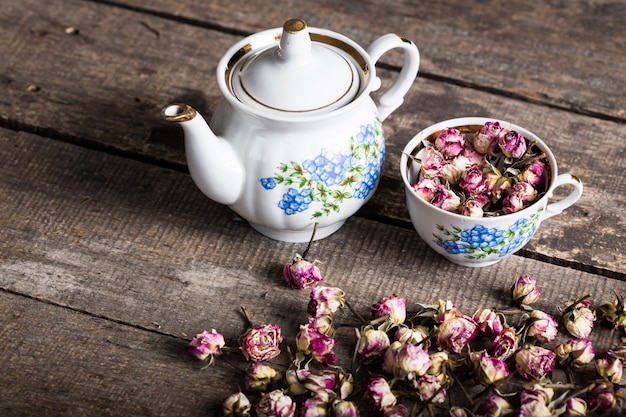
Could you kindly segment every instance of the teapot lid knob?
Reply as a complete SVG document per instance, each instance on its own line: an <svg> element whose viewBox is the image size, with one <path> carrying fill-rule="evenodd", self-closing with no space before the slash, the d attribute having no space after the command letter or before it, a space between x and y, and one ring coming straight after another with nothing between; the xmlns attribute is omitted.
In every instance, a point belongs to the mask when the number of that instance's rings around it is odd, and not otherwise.
<svg viewBox="0 0 626 417"><path fill-rule="evenodd" d="M229 77L234 95L238 100L253 107L269 111L288 112L330 111L348 103L356 97L362 85L360 73L352 59L331 43L314 41L305 22L300 19L290 19L284 23L281 34L274 37L276 43L272 46L248 53L232 66L232 70Z"/></svg>

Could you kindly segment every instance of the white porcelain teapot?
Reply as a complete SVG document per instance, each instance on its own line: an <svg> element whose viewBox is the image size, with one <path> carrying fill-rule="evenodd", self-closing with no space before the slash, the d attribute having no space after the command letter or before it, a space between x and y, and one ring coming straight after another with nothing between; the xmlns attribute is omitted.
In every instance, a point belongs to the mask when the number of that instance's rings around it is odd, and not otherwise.
<svg viewBox="0 0 626 417"><path fill-rule="evenodd" d="M208 126L200 114L187 104L171 104L163 109L162 115L166 120L180 123L184 132L187 163L192 178L201 191L216 202L227 205L259 232L273 239L292 242L307 242L317 222L316 240L333 233L371 197L379 181L385 154L385 147L381 123L392 112L401 105L417 74L420 58L418 50L413 43L394 34L387 34L374 41L366 51L347 37L328 30L307 27L304 21L292 18L282 27L259 32L244 39L231 47L217 65L217 80L223 98L218 105ZM369 95L382 85L375 72L375 64L384 53L399 47L404 51L404 64L398 76L376 103Z"/></svg>

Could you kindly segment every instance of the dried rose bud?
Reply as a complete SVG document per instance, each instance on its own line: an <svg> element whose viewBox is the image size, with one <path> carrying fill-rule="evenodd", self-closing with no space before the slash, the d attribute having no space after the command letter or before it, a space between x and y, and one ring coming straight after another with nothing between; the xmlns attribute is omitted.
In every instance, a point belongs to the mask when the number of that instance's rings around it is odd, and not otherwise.
<svg viewBox="0 0 626 417"><path fill-rule="evenodd" d="M465 158L467 162L467 166L475 165L482 169L486 162L485 155L475 151L470 148L466 147L461 154L456 157L461 156Z"/></svg>
<svg viewBox="0 0 626 417"><path fill-rule="evenodd" d="M451 190L444 186L440 186L440 187L436 189L434 195L429 202L435 206L440 208L444 210L453 212L457 210L460 205L460 197Z"/></svg>
<svg viewBox="0 0 626 417"><path fill-rule="evenodd" d="M231 395L225 399L222 405L222 409L225 417L246 417L250 416L251 404L249 400L242 392L238 392Z"/></svg>
<svg viewBox="0 0 626 417"><path fill-rule="evenodd" d="M538 160L534 160L525 170L520 173L517 177L519 181L526 182L530 184L536 189L542 182L543 178L543 174L545 170L546 166L542 161Z"/></svg>
<svg viewBox="0 0 626 417"><path fill-rule="evenodd" d="M622 359L608 352L605 357L600 359L596 359L595 363L596 365L596 369L599 375L607 380L612 383L618 384L622 379L624 363Z"/></svg>
<svg viewBox="0 0 626 417"><path fill-rule="evenodd" d="M437 376L427 374L422 376L417 379L416 387L422 400L432 403L442 403L445 401L446 393L446 389L442 386L441 379Z"/></svg>
<svg viewBox="0 0 626 417"><path fill-rule="evenodd" d="M594 326L594 322L596 319L596 315L594 311L590 309L590 300L584 299L579 302L575 305L569 307L564 310L563 319L565 327L572 336L582 339L587 338L591 332Z"/></svg>
<svg viewBox="0 0 626 417"><path fill-rule="evenodd" d="M321 333L330 337L334 337L336 331L333 325L334 319L333 321L333 316L328 314L324 314L317 317L310 318L310 323L315 329Z"/></svg>
<svg viewBox="0 0 626 417"><path fill-rule="evenodd" d="M463 174L466 170L471 164L469 159L463 155L458 155L453 158L447 161L446 165L443 166L439 174L439 177L449 184L457 184Z"/></svg>
<svg viewBox="0 0 626 417"><path fill-rule="evenodd" d="M285 382L288 390L288 394L297 396L302 395L307 392L307 388L305 387L304 382L311 373L310 369L305 368L301 369L288 369L285 374Z"/></svg>
<svg viewBox="0 0 626 417"><path fill-rule="evenodd" d="M475 321L469 316L462 315L449 318L440 324L437 339L438 346L447 351L458 353L476 337L478 332L478 327Z"/></svg>
<svg viewBox="0 0 626 417"><path fill-rule="evenodd" d="M337 373L333 370L324 370L317 374L311 373L307 376L304 382L305 387L314 394L331 391L332 392L336 391L338 387L338 377Z"/></svg>
<svg viewBox="0 0 626 417"><path fill-rule="evenodd" d="M315 264L315 263L302 258L301 256L297 254L291 263L284 265L283 274L288 286L291 288L300 289L308 288L323 280L319 270Z"/></svg>
<svg viewBox="0 0 626 417"><path fill-rule="evenodd" d="M409 409L405 406L402 404L398 404L393 407L387 409L383 411L382 417L408 417L411 415Z"/></svg>
<svg viewBox="0 0 626 417"><path fill-rule="evenodd" d="M222 349L225 345L225 341L223 335L219 333L213 328L210 332L206 330L193 337L188 347L188 352L192 355L201 360L209 360L209 365L213 365L216 357L222 354Z"/></svg>
<svg viewBox="0 0 626 417"><path fill-rule="evenodd" d="M344 400L339 400L333 404L333 417L358 417L358 410L356 406L353 402Z"/></svg>
<svg viewBox="0 0 626 417"><path fill-rule="evenodd" d="M551 388L547 388L538 383L532 383L523 387L523 388L519 395L521 403L519 417L552 417L553 415L550 405L554 392Z"/></svg>
<svg viewBox="0 0 626 417"><path fill-rule="evenodd" d="M402 324L406 318L406 299L396 296L382 297L379 301L372 306L372 317L375 319L387 317L391 324L395 326Z"/></svg>
<svg viewBox="0 0 626 417"><path fill-rule="evenodd" d="M429 146L421 153L421 173L423 178L433 178L438 176L441 170L447 163L443 155L433 147Z"/></svg>
<svg viewBox="0 0 626 417"><path fill-rule="evenodd" d="M435 141L435 147L440 150L442 154L449 157L453 157L459 154L463 149L465 145L465 139L462 133L458 129L452 128L447 128L440 132Z"/></svg>
<svg viewBox="0 0 626 417"><path fill-rule="evenodd" d="M274 325L254 325L244 335L240 348L247 360L256 361L256 362L269 360L279 355L281 351L280 346L283 340L281 327Z"/></svg>
<svg viewBox="0 0 626 417"><path fill-rule="evenodd" d="M550 342L554 340L558 332L558 324L554 317L540 310L533 310L530 314L529 319L527 319L528 323L527 335L541 342Z"/></svg>
<svg viewBox="0 0 626 417"><path fill-rule="evenodd" d="M474 217L484 217L484 208L487 203L489 203L489 198L485 195L480 194L478 195L473 195L466 199L462 206L461 210L461 214L465 216Z"/></svg>
<svg viewBox="0 0 626 417"><path fill-rule="evenodd" d="M572 339L557 346L554 351L558 358L560 364L568 364L574 368L578 368L583 365L589 363L594 359L595 351L590 341L586 339Z"/></svg>
<svg viewBox="0 0 626 417"><path fill-rule="evenodd" d="M478 324L478 329L481 334L485 336L496 336L500 334L503 330L502 315L490 309L483 308L476 311L473 316L474 321Z"/></svg>
<svg viewBox="0 0 626 417"><path fill-rule="evenodd" d="M265 391L272 386L272 384L282 379L282 374L270 366L266 365L261 362L255 362L246 369L245 374L245 379L244 379L246 388L252 390Z"/></svg>
<svg viewBox="0 0 626 417"><path fill-rule="evenodd" d="M511 188L503 200L502 205L503 213L508 214L523 210L527 205L535 200L538 194L532 185L526 182L517 182Z"/></svg>
<svg viewBox="0 0 626 417"><path fill-rule="evenodd" d="M291 417L295 416L296 406L292 399L281 390L276 390L269 393L263 393L260 400L257 404L255 408L258 417Z"/></svg>
<svg viewBox="0 0 626 417"><path fill-rule="evenodd" d="M323 364L327 364L331 365L337 362L337 358L333 350L335 343L334 339L318 331L315 327L315 318L310 318L308 323L300 326L300 330L296 338L296 344L299 351L312 356L312 358Z"/></svg>
<svg viewBox="0 0 626 417"><path fill-rule="evenodd" d="M484 351L480 351L472 358L476 369L476 378L483 386L498 386L502 381L508 377L509 371L505 362L490 356Z"/></svg>
<svg viewBox="0 0 626 417"><path fill-rule="evenodd" d="M512 178L505 177L498 173L490 172L485 175L485 180L486 192L493 202L500 200L503 196L507 194L512 187Z"/></svg>
<svg viewBox="0 0 626 417"><path fill-rule="evenodd" d="M587 395L587 403L589 408L597 412L602 412L611 409L617 405L617 399L615 393L613 384L609 382L601 382L594 385Z"/></svg>
<svg viewBox="0 0 626 417"><path fill-rule="evenodd" d="M611 302L600 305L597 309L602 312L602 317L614 325L615 329L617 329L620 327L626 327L626 310L624 305L623 298L621 294L617 294L617 299Z"/></svg>
<svg viewBox="0 0 626 417"><path fill-rule="evenodd" d="M385 352L390 345L390 339L384 331L365 326L360 332L357 350L359 357L364 364L369 364L378 362L382 359Z"/></svg>
<svg viewBox="0 0 626 417"><path fill-rule="evenodd" d="M442 185L439 178L421 178L416 184L412 185L412 188L415 193L425 201L430 201L433 197L435 193Z"/></svg>
<svg viewBox="0 0 626 417"><path fill-rule="evenodd" d="M383 411L395 406L398 400L392 392L387 380L381 377L374 377L369 379L365 387L365 397L368 403L377 411Z"/></svg>
<svg viewBox="0 0 626 417"><path fill-rule="evenodd" d="M481 415L485 417L498 417L503 416L510 413L514 409L511 405L506 399L501 396L496 394L492 394L484 401L481 407Z"/></svg>
<svg viewBox="0 0 626 417"><path fill-rule="evenodd" d="M431 365L427 371L427 374L438 376L445 375L447 378L448 374L448 370L452 368L452 363L450 362L448 354L444 351L438 351L430 354Z"/></svg>
<svg viewBox="0 0 626 417"><path fill-rule="evenodd" d="M492 356L497 358L501 360L505 360L514 354L518 347L519 341L519 337L516 333L516 329L512 327L508 327L503 329L501 333L497 336L496 336L491 345L490 350Z"/></svg>
<svg viewBox="0 0 626 417"><path fill-rule="evenodd" d="M519 374L523 377L529 380L538 379L549 376L554 368L556 360L556 354L552 351L539 346L530 346L518 351L515 356L516 368Z"/></svg>
<svg viewBox="0 0 626 417"><path fill-rule="evenodd" d="M525 153L527 149L527 145L524 137L516 131L512 130L507 131L503 130L499 135L498 144L501 150L505 156L515 158L519 158Z"/></svg>
<svg viewBox="0 0 626 417"><path fill-rule="evenodd" d="M414 380L417 376L421 376L425 374L431 366L432 362L428 353L419 346L411 344L405 344L398 352L396 364L396 370L395 375L398 376L406 377L410 380Z"/></svg>
<svg viewBox="0 0 626 417"><path fill-rule="evenodd" d="M587 416L587 405L586 401L581 398L577 397L571 397L566 402L566 406L564 414L561 415L564 417L583 417Z"/></svg>
<svg viewBox="0 0 626 417"><path fill-rule="evenodd" d="M323 417L330 416L329 409L329 404L326 399L318 396L313 396L304 401L301 408L300 413L300 417Z"/></svg>
<svg viewBox="0 0 626 417"><path fill-rule="evenodd" d="M429 348L429 344L428 339L430 335L430 330L425 326L417 325L412 327L402 326L398 327L394 335L394 340L401 342L402 344L407 343L411 343L417 345L421 345L425 349Z"/></svg>
<svg viewBox="0 0 626 417"><path fill-rule="evenodd" d="M483 173L478 166L473 165L463 172L459 181L459 185L467 195L483 194L487 189Z"/></svg>
<svg viewBox="0 0 626 417"><path fill-rule="evenodd" d="M307 311L311 316L316 317L327 314L327 315L331 315L342 309L345 304L345 292L339 288L335 287L329 287L319 286L311 289L310 300L308 306Z"/></svg>
<svg viewBox="0 0 626 417"><path fill-rule="evenodd" d="M498 122L486 122L483 126L480 131L475 134L474 139L474 148L480 153L489 155L493 153L498 145L499 138L502 128Z"/></svg>
<svg viewBox="0 0 626 417"><path fill-rule="evenodd" d="M536 279L526 275L521 275L515 282L512 287L511 292L513 302L517 305L528 305L533 303L537 301L539 297L539 290L536 286Z"/></svg>

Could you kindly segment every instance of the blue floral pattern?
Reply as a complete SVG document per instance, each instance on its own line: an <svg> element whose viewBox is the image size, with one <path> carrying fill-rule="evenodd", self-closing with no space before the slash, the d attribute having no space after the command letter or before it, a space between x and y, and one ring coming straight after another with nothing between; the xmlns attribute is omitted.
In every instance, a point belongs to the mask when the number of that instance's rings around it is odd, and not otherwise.
<svg viewBox="0 0 626 417"><path fill-rule="evenodd" d="M349 146L339 151L322 148L318 154L301 162L280 163L272 177L259 178L260 185L266 190L272 190L281 185L285 187L285 192L277 205L287 216L308 210L312 203L321 203L320 208L311 214L313 219L340 211L340 203L348 199L366 199L374 189L378 181L385 156L385 148L381 121L377 117L373 124L363 125L355 136L350 138Z"/></svg>
<svg viewBox="0 0 626 417"><path fill-rule="evenodd" d="M453 225L448 228L438 224L437 229L441 231L441 235L433 234L436 244L446 250L449 254L462 255L469 259L482 259L489 255L496 254L500 257L504 257L523 246L532 236L536 230L543 206L528 218L523 218L518 220L506 229L488 228L482 225L476 225L471 228L463 229Z"/></svg>

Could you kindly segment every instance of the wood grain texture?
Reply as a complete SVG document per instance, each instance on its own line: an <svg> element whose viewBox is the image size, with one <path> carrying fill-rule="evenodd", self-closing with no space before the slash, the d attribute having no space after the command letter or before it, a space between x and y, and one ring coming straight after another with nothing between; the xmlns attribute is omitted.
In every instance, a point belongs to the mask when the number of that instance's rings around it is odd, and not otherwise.
<svg viewBox="0 0 626 417"><path fill-rule="evenodd" d="M0 35L9 52L2 64L0 116L7 126L90 147L184 169L184 154L181 130L159 120L160 107L171 101L183 101L192 104L209 117L219 97L214 74L215 62L239 36L222 31L102 4L72 2L36 7L36 0L11 5L1 19L5 30ZM532 254L562 259L624 274L626 267L620 260L620 242L626 234L625 186L621 172L625 170L626 141L613 139L626 135L625 124L590 117L447 83L418 77L403 106L385 121L388 159L381 186L372 201L359 215L396 220L410 228L397 166L402 147L413 135L430 123L462 115L487 115L520 124L535 132L551 146L563 172L570 172L580 177L585 185L585 194L577 205L545 223L528 247ZM379 73L387 83L396 73L380 69ZM586 249L590 244L603 249L591 255ZM77 27L78 34L66 34L67 27ZM600 161L611 159L609 166Z"/></svg>

